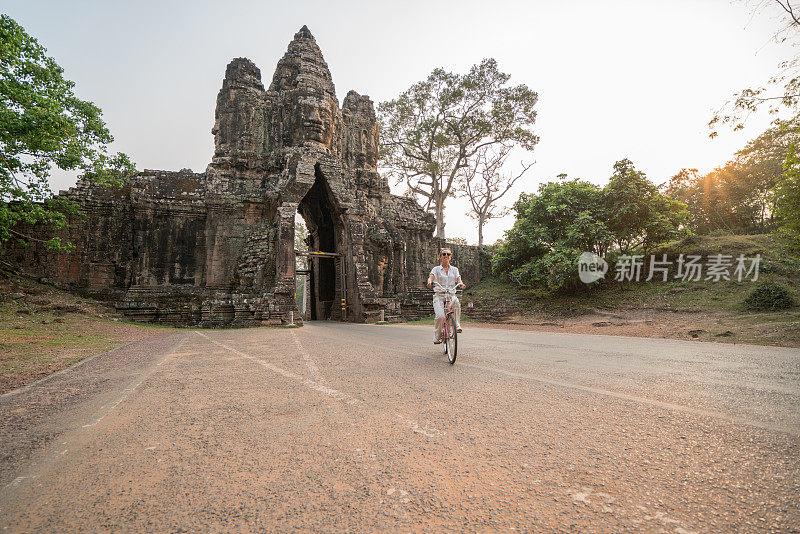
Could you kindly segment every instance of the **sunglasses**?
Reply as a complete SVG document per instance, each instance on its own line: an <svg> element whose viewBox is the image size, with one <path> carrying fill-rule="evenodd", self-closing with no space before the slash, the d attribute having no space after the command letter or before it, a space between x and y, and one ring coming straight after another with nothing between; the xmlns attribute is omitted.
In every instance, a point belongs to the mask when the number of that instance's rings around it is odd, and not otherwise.
<svg viewBox="0 0 800 534"><path fill-rule="evenodd" d="M451 256L451 253L441 253L442 256Z"/></svg>

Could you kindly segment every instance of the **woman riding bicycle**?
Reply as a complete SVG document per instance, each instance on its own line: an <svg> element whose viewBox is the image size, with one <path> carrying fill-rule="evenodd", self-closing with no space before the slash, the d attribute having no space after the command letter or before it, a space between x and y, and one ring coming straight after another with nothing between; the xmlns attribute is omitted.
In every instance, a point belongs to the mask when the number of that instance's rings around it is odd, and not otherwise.
<svg viewBox="0 0 800 534"><path fill-rule="evenodd" d="M462 281L458 268L450 265L452 254L451 249L445 248L440 251L440 265L435 266L432 270L427 281L427 286L431 287L434 282L439 284L440 287L447 288L466 287ZM434 327L434 344L441 344L440 334L445 316L445 296L442 292L437 290L434 295L433 300L433 306L436 316ZM460 333L462 331L460 323L460 303L457 297L453 294L451 306L454 313L456 325L456 331Z"/></svg>

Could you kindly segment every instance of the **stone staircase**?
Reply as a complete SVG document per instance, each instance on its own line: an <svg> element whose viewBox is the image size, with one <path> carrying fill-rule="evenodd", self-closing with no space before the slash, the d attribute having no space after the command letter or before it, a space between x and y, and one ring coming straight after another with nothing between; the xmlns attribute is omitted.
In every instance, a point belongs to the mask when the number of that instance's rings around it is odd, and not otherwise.
<svg viewBox="0 0 800 534"><path fill-rule="evenodd" d="M499 297L489 299L473 300L473 308L468 308L468 300L463 298L461 304L462 314L474 321L479 322L503 322L513 315L519 313L521 307L519 302L516 297Z"/></svg>
<svg viewBox="0 0 800 534"><path fill-rule="evenodd" d="M432 303L432 291L427 288L410 288L406 294L404 299L401 303L401 315L404 320L419 320L434 315Z"/></svg>
<svg viewBox="0 0 800 534"><path fill-rule="evenodd" d="M479 299L471 300L467 297L460 296L462 314L477 322L501 322L518 313L521 307L519 300L516 296L506 296L487 299ZM432 293L428 288L414 288L408 292L401 306L401 312L403 320L416 320L433 316ZM473 302L473 308L468 308L468 302Z"/></svg>

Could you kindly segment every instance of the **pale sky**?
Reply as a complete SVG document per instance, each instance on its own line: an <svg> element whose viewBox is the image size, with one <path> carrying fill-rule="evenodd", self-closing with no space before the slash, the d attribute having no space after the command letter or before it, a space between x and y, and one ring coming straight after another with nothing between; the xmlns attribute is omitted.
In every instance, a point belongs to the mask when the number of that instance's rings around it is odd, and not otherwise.
<svg viewBox="0 0 800 534"><path fill-rule="evenodd" d="M608 181L614 161L627 157L655 183L661 183L686 166L708 171L730 159L733 153L768 126L769 116L754 117L743 132L723 131L718 139L709 139L707 125L714 112L737 90L764 82L790 54L786 46L771 43L779 12L770 7L761 15L751 16L752 3L725 0L545 1L414 1L394 2L252 1L68 1L4 0L2 9L42 43L75 83L77 96L98 103L116 140L112 149L129 153L139 169L204 170L212 156L215 99L230 59L244 56L256 62L266 86L295 32L305 23L314 35L329 66L340 102L350 89L369 95L376 103L393 98L437 67L461 73L485 57L495 57L513 84L525 83L539 94L536 132L542 140L529 157L537 163L503 200L510 205L521 192L534 192L539 184L563 172L602 185ZM446 213L446 234L477 242L475 223L466 217L466 200L450 199ZM484 232L487 244L499 239L514 221L511 216L489 222ZM52 180L55 191L74 185L75 176L59 174Z"/></svg>

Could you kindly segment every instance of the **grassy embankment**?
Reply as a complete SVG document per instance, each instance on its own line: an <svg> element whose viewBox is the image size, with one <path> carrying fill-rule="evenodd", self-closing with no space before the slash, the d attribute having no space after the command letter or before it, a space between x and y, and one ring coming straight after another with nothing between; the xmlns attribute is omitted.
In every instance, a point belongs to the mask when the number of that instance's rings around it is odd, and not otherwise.
<svg viewBox="0 0 800 534"><path fill-rule="evenodd" d="M0 393L30 382L66 367L88 356L108 351L113 348L152 335L158 327L139 325L124 321L114 309L96 301L83 298L24 278L14 277L0 280Z"/></svg>
<svg viewBox="0 0 800 534"><path fill-rule="evenodd" d="M606 282L595 288L583 287L575 293L546 294L539 290L521 288L513 283L490 279L465 290L462 302L470 300L484 306L492 302L515 302L516 311L502 320L523 328L573 332L671 338L787 346L800 346L800 308L775 311L756 311L745 309L743 302L755 285L752 281L688 282L681 281L624 283ZM669 243L656 252L659 258L661 254L698 254L704 256L720 253L737 257L740 253L749 258L761 253L762 259L759 280L774 281L788 287L797 299L800 285L800 260L785 253L775 244L771 235L724 235L701 237ZM605 278L613 279L615 273L608 273ZM417 323L431 323L431 318Z"/></svg>

